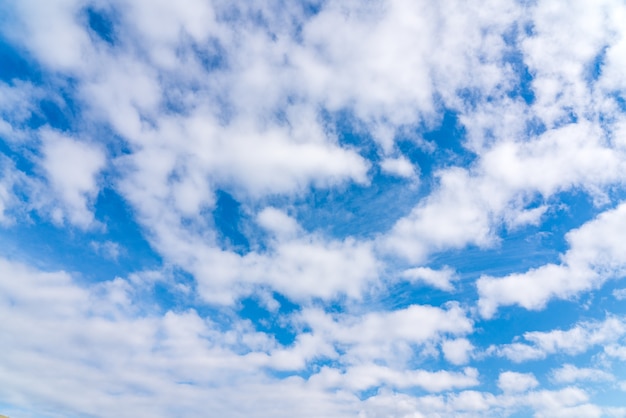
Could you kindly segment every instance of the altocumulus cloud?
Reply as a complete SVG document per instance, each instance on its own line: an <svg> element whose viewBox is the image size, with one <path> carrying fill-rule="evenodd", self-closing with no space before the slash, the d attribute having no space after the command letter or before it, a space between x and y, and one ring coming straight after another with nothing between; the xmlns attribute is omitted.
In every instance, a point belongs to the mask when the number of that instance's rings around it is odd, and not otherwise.
<svg viewBox="0 0 626 418"><path fill-rule="evenodd" d="M626 357L625 285L626 181L626 5L621 1L404 1L233 1L22 0L0 2L0 328L0 412L12 417L155 416L346 417L625 416L623 362Z"/></svg>

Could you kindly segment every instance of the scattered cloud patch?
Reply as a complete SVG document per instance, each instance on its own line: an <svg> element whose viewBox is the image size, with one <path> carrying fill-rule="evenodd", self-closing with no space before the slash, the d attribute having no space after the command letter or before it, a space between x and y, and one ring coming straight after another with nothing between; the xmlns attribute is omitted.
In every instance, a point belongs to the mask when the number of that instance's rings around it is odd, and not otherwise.
<svg viewBox="0 0 626 418"><path fill-rule="evenodd" d="M205 416L208 408L217 416L342 417L626 416L624 409L606 404L621 386L617 367L626 357L626 325L616 302L626 297L620 286L604 286L625 276L626 87L626 5L614 0L557 4L551 1L470 3L457 0L307 1L303 2L135 1L24 0L0 5L0 132L0 315L11 320L0 323L0 404L14 416Z"/></svg>

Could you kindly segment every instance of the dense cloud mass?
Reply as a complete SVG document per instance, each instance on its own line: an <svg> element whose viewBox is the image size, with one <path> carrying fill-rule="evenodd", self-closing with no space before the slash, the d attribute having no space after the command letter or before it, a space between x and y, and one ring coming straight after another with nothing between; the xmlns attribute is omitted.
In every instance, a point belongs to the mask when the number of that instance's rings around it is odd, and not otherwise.
<svg viewBox="0 0 626 418"><path fill-rule="evenodd" d="M195 417L626 417L626 309L626 245L626 4L622 1L307 0L302 2L197 0L0 0L0 394L0 413L14 417Z"/></svg>

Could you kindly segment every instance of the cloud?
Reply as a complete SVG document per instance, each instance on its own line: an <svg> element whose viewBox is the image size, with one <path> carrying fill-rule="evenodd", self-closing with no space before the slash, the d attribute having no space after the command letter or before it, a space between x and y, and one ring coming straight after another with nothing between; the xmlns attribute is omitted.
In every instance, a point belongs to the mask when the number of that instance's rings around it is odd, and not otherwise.
<svg viewBox="0 0 626 418"><path fill-rule="evenodd" d="M100 242L92 241L90 244L94 251L99 254L106 258L116 261L119 257L125 250L116 242L108 241Z"/></svg>
<svg viewBox="0 0 626 418"><path fill-rule="evenodd" d="M378 279L379 263L374 254L371 244L360 242L350 238L343 240L327 240L314 235L310 235L276 242L265 252L253 252L243 255L209 246L202 242L193 249L177 247L173 259L182 264L197 277L200 295L208 301L222 303L231 303L238 293L246 294L246 287L258 285L270 285L276 290L297 301L304 301L313 297L331 299L341 294L358 299L368 283L373 283Z"/></svg>
<svg viewBox="0 0 626 418"><path fill-rule="evenodd" d="M39 61L54 70L77 71L85 64L84 56L89 54L89 38L75 17L81 8L81 2L74 0L68 1L54 1L41 6L36 1L25 1L5 8L7 12L12 18L8 27L4 26L3 35L25 44L36 56ZM55 52L58 47L61 51Z"/></svg>
<svg viewBox="0 0 626 418"><path fill-rule="evenodd" d="M525 392L538 386L539 384L533 373L520 373L508 371L500 373L498 380L498 386L504 393L512 393Z"/></svg>
<svg viewBox="0 0 626 418"><path fill-rule="evenodd" d="M10 313L12 321L3 321L2 334L2 397L29 410L35 402L55 405L55 412L67 414L89 413L95 416L135 416L142 411L157 415L171 411L189 416L203 416L207 399L231 399L231 408L214 404L215 410L227 414L233 414L232 404L242 414L256 413L240 400L258 396L255 408L266 404L268 416L297 413L297 407L310 402L310 415L346 416L332 405L337 401L320 391L314 393L304 380L297 378L280 382L258 372L255 357L247 353L273 347L273 341L239 323L232 331L222 334L210 320L203 319L194 311L142 315L134 289L127 281L120 279L89 287L80 287L64 272L41 272L2 258L0 265L3 277L12 279L1 281L0 310L4 316ZM273 409L277 401L281 402L280 413ZM152 393L156 398L146 398L146 393ZM78 390L83 394L79 397L73 396ZM349 406L350 398L343 398Z"/></svg>
<svg viewBox="0 0 626 418"><path fill-rule="evenodd" d="M458 365L466 364L469 360L472 352L474 348L470 341L464 338L457 338L459 339L444 341L441 348L443 353L446 360L453 364Z"/></svg>
<svg viewBox="0 0 626 418"><path fill-rule="evenodd" d="M365 313L358 316L346 314L333 317L317 310L306 310L302 312L302 320L313 330L313 334L324 335L327 341L334 341L343 349L346 363L355 363L381 361L390 365L404 366L413 355L412 346L427 346L448 336L462 336L472 332L473 324L459 304L450 303L445 309L426 305L414 305L396 311L374 312ZM413 325L420 323L419 328Z"/></svg>
<svg viewBox="0 0 626 418"><path fill-rule="evenodd" d="M496 354L507 358L515 362L520 362L544 358L550 355L560 353L571 355L582 353L594 346L605 345L617 340L626 333L626 327L623 320L618 317L609 316L603 321L580 322L568 330L554 330L545 332L535 331L523 333L523 338L527 342L516 342L499 346L494 348Z"/></svg>
<svg viewBox="0 0 626 418"><path fill-rule="evenodd" d="M423 282L441 290L450 291L454 289L454 288L451 282L456 279L454 270L449 267L445 267L439 271L424 267L417 267L406 270L401 273L401 277L406 279L413 283L418 282Z"/></svg>
<svg viewBox="0 0 626 418"><path fill-rule="evenodd" d="M51 216L56 223L62 224L66 218L71 223L82 228L87 228L93 225L94 219L92 211L88 208L89 200L97 195L99 188L96 177L105 166L106 158L103 152L96 146L86 144L53 131L48 130L41 133L43 144L43 159L41 163L48 181L57 195L60 206L52 210Z"/></svg>
<svg viewBox="0 0 626 418"><path fill-rule="evenodd" d="M624 288L620 289L615 289L612 293L614 297L618 300L622 300L626 299L626 289L622 289Z"/></svg>
<svg viewBox="0 0 626 418"><path fill-rule="evenodd" d="M383 172L393 175L401 177L409 178L413 178L416 176L416 172L415 168L407 158L403 157L398 158L390 158L384 159L381 163L381 168Z"/></svg>
<svg viewBox="0 0 626 418"><path fill-rule="evenodd" d="M131 416L141 410L160 415L166 410L193 416L202 416L207 399L234 402L229 412L215 402L214 407L226 413L259 413L247 408L271 403L281 411L267 409L268 416L279 414L346 416L356 407L354 399L330 389L361 390L373 385L385 384L394 387L420 387L433 392L478 385L476 369L467 368L460 372L414 370L404 371L363 362L353 363L341 374L332 368L324 368L307 380L301 378L275 379L258 368L279 366L281 349L266 334L254 331L244 321L235 321L231 330L220 330L218 325L192 310L176 313L171 311L147 313L132 282L120 278L95 285L80 288L66 272L42 272L2 258L0 265L2 276L12 278L1 282L0 311L11 315L12 321L2 324L4 354L1 362L3 369L3 397L21 405L19 394L27 394L30 406L34 402L55 403L56 411L68 414L87 412L96 416ZM448 310L415 306L406 310L389 313L372 313L361 321L347 317L333 324L325 315L318 318L312 313L302 313L312 328L312 334L330 338L331 343L366 347L366 351L379 347L382 341L404 340L424 344L441 333L467 333L471 326L458 307L451 306ZM324 351L324 345L305 343L306 334L302 334L291 350L296 351L308 345L316 355L333 355ZM297 413L297 408L310 403L310 409L306 414ZM78 398L72 395L82 386L89 388ZM411 327L416 319L429 326L422 328ZM146 398L145 393L153 393L158 399ZM260 403L248 401L257 397Z"/></svg>
<svg viewBox="0 0 626 418"><path fill-rule="evenodd" d="M592 368L580 368L571 364L565 364L560 368L552 370L553 381L560 383L573 383L579 381L590 381L594 382L611 381L615 379L613 375L603 370Z"/></svg>
<svg viewBox="0 0 626 418"><path fill-rule="evenodd" d="M233 2L194 0L34 1L0 4L3 65L0 74L0 248L0 316L12 319L0 324L0 403L27 410L21 415L166 416L246 416L475 417L533 413L536 417L623 415L623 411L594 404L590 382L614 384L603 370L572 363L547 372L529 362L522 370L509 363L586 353L607 362L626 358L622 338L626 333L622 317L589 308L587 320L568 316L551 302L599 290L590 307L607 298L602 283L625 275L626 204L622 202L626 156L624 3L614 0L557 5L550 2L379 1ZM504 305L536 310L537 324L550 315L555 330L529 331L525 313L488 322ZM89 282L98 266L84 266L81 250L100 255L114 274L98 283ZM240 208L240 221L219 219L222 192L232 196ZM9 253L74 272L46 272L6 258ZM567 225L582 225L565 234L567 248L557 261L548 260ZM499 250L519 255L519 271L493 258ZM231 228L244 237L248 245L232 246L222 231ZM500 371L478 361L482 351L500 357ZM23 247L32 237L64 256ZM500 338L513 321L520 336L503 345ZM142 247L118 236L131 229L139 231ZM140 255L149 250L162 265L146 266ZM565 196L574 196L571 211L562 210ZM530 245L528 240L539 235L552 239Z"/></svg>
<svg viewBox="0 0 626 418"><path fill-rule="evenodd" d="M398 220L382 242L382 247L391 253L413 262L423 261L429 254L450 249L460 249L471 244L481 247L490 247L497 243L496 229L503 223L513 228L538 223L548 207L544 205L533 207L528 205L537 194L546 199L558 192L583 187L593 191L609 184L621 184L625 156L605 144L600 129L585 121L577 123L547 131L537 138L526 141L501 141L483 152L475 167L466 168L454 167L441 170L437 173L439 183L435 191L411 210L410 214Z"/></svg>
<svg viewBox="0 0 626 418"><path fill-rule="evenodd" d="M626 204L622 203L617 207L601 213L597 218L570 232L565 236L571 248L563 255L561 264L548 264L521 274L514 274L501 278L485 276L476 281L480 298L478 303L482 317L491 318L499 306L516 305L533 310L542 309L551 298L564 299L597 287L608 279L618 277L624 273L626 266L626 258L621 250L621 236L626 230Z"/></svg>
<svg viewBox="0 0 626 418"><path fill-rule="evenodd" d="M102 284L81 287L65 272L42 272L2 258L0 265L3 275L14 280L1 281L0 311L11 314L12 321L2 323L3 344L3 398L24 409L23 415L28 417L33 404L55 404L55 412L69 415L86 412L96 416L134 416L142 410L157 415L168 413L203 416L208 406L226 415L249 414L256 416L314 416L345 417L360 413L369 417L379 416L384 405L398 417L418 411L425 416L448 414L475 416L532 407L537 416L600 416L602 409L590 403L588 394L581 389L568 387L558 391L534 390L536 379L530 374L507 372L500 374L499 384L505 393L501 395L465 390L434 395L411 396L382 389L362 402L349 393L381 385L391 388L418 387L434 393L478 385L478 371L470 367L458 372L397 369L368 362L351 363L342 371L329 364L307 378L294 376L280 379L260 371L259 367L273 367L263 352L273 356L277 347L272 339L252 329L245 322L235 321L228 331L194 311L141 313L143 307L131 282L119 278ZM343 344L377 342L399 337L424 344L440 332L464 333L469 331L469 323L457 320L458 308L451 306L447 311L431 307L414 307L394 313L374 313L361 320L345 317L329 327L328 316L302 312L315 334L322 330ZM432 324L426 329L407 327L417 321ZM82 386L81 397L72 396Z"/></svg>
<svg viewBox="0 0 626 418"><path fill-rule="evenodd" d="M271 207L269 207L262 210L257 216L257 222L264 228L280 236L286 236L288 237L293 236L301 230L301 229L296 220L286 214L278 209Z"/></svg>
<svg viewBox="0 0 626 418"><path fill-rule="evenodd" d="M335 369L324 368L316 375L311 378L312 384L319 384L332 387L344 387L359 391L383 385L396 388L421 388L429 392L441 392L453 389L464 388L479 385L477 370L472 368L466 368L460 373L445 371L430 372L423 370L409 370L401 371L373 364L361 364L361 365L349 367L345 373L341 373Z"/></svg>

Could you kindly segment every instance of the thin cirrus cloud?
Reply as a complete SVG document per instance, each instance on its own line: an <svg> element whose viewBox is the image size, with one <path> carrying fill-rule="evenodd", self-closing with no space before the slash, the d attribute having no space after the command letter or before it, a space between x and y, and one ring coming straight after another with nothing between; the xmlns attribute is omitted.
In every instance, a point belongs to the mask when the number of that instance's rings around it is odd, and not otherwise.
<svg viewBox="0 0 626 418"><path fill-rule="evenodd" d="M626 410L606 400L623 396L619 364L626 357L623 300L626 151L625 5L619 1L532 2L386 1L226 2L208 0L162 1L25 1L0 4L0 56L0 311L7 320L0 323L0 413L14 417L175 415L180 416L328 417L545 416L626 416Z"/></svg>

